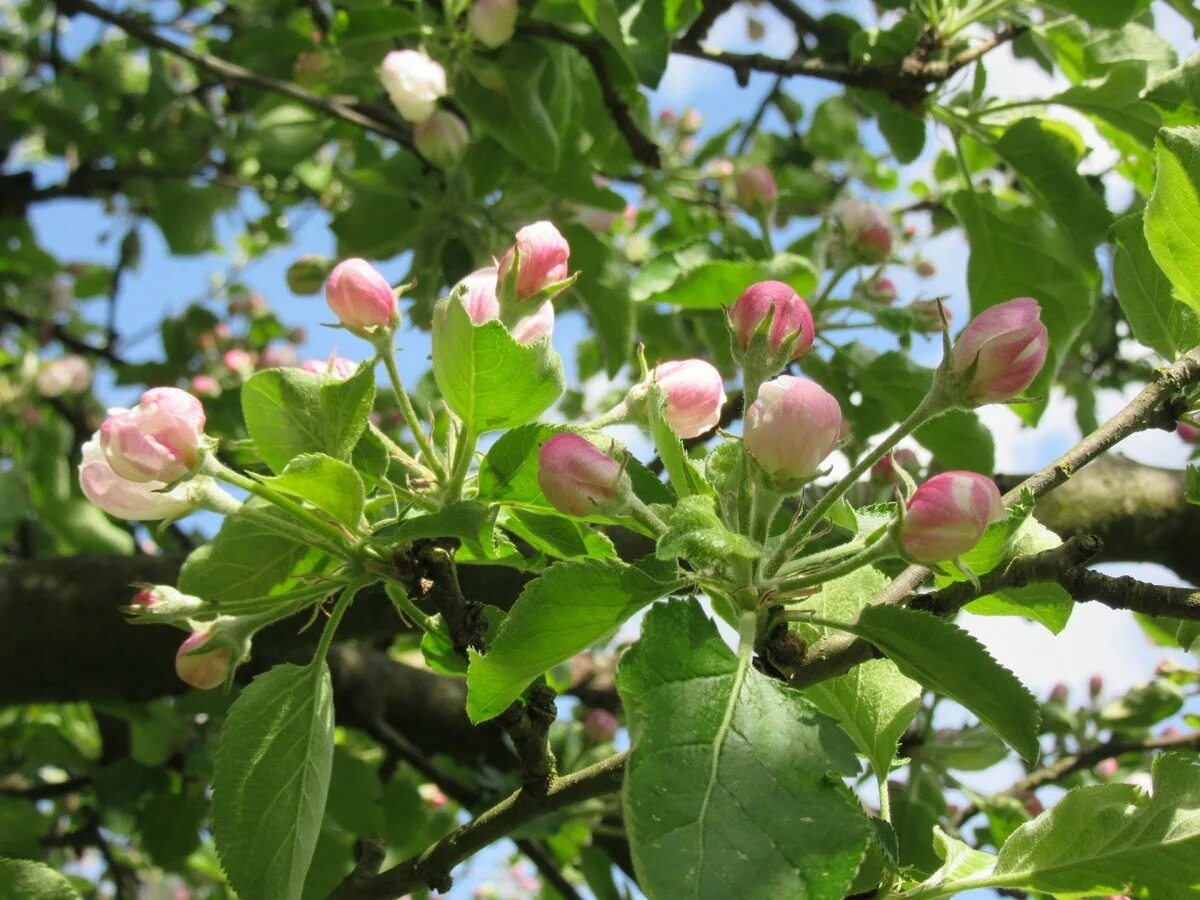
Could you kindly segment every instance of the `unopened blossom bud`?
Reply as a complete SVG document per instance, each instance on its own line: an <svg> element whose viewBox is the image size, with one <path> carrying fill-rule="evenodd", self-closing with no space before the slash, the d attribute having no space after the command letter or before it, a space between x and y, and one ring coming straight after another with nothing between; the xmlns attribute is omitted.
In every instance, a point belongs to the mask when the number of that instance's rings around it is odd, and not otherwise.
<svg viewBox="0 0 1200 900"><path fill-rule="evenodd" d="M1018 794L1017 798L1021 803L1027 815L1031 817L1036 817L1046 810L1044 805L1033 791L1025 791Z"/></svg>
<svg viewBox="0 0 1200 900"><path fill-rule="evenodd" d="M84 494L93 504L114 517L136 521L151 521L179 518L194 509L187 485L181 485L166 491L167 484L158 481L134 482L118 476L106 459L97 435L83 445L81 463L79 469L79 483Z"/></svg>
<svg viewBox="0 0 1200 900"><path fill-rule="evenodd" d="M895 300L897 296L897 289L893 281L887 278L878 278L865 287L865 292L868 298L885 306L890 306Z"/></svg>
<svg viewBox="0 0 1200 900"><path fill-rule="evenodd" d="M789 285L778 281L763 281L749 286L738 298L729 310L728 319L738 347L744 352L749 349L753 338L763 321L771 317L767 334L767 347L772 354L787 352L783 362L800 358L811 348L815 335L813 317L807 304Z"/></svg>
<svg viewBox="0 0 1200 900"><path fill-rule="evenodd" d="M1097 763L1094 769L1096 776L1101 780L1107 781L1116 775L1119 769L1119 763L1114 757L1108 757Z"/></svg>
<svg viewBox="0 0 1200 900"><path fill-rule="evenodd" d="M546 301L533 312L517 320L510 329L511 336L518 343L526 346L552 334L555 322L555 314L553 305L551 301Z"/></svg>
<svg viewBox="0 0 1200 900"><path fill-rule="evenodd" d="M989 525L1004 518L1005 512L999 491L992 480L973 472L951 471L934 476L920 486L909 500L903 523L901 542L904 550L912 558L923 563L945 562L955 559L976 545Z"/></svg>
<svg viewBox="0 0 1200 900"><path fill-rule="evenodd" d="M570 254L569 244L554 225L547 221L539 221L521 228L516 234L515 244L507 249L500 262L498 273L499 284L503 285L511 281L515 282L516 297L520 300L528 300L555 284L566 280L569 275L568 263Z"/></svg>
<svg viewBox="0 0 1200 900"><path fill-rule="evenodd" d="M304 362L299 368L305 371L342 381L346 380L351 377L357 372L358 364L349 359L335 355L331 356L325 359L311 359Z"/></svg>
<svg viewBox="0 0 1200 900"><path fill-rule="evenodd" d="M468 15L468 25L474 38L487 47L493 49L500 47L508 41L514 33L518 14L517 0L476 0Z"/></svg>
<svg viewBox="0 0 1200 900"><path fill-rule="evenodd" d="M778 188L774 177L769 168L762 164L755 164L744 169L738 174L735 183L737 204L749 213L765 212L774 206L778 195Z"/></svg>
<svg viewBox="0 0 1200 900"><path fill-rule="evenodd" d="M153 481L171 483L190 473L199 464L205 424L205 413L199 400L182 390L171 387L160 387L146 391L135 408L112 410L100 429L100 445L109 464L118 476L135 482L144 483Z"/></svg>
<svg viewBox="0 0 1200 900"><path fill-rule="evenodd" d="M964 391L964 398L976 405L1012 399L1030 385L1045 364L1049 343L1047 329L1040 319L1040 307L1032 298L1018 298L984 310L965 327L954 345L950 361L950 370L958 375L971 378Z"/></svg>
<svg viewBox="0 0 1200 900"><path fill-rule="evenodd" d="M952 319L951 310L942 306L940 311L937 300L916 300L910 304L909 309L913 319L913 328L918 332L924 334L936 334L941 332L944 327L942 317L944 313L947 324Z"/></svg>
<svg viewBox="0 0 1200 900"><path fill-rule="evenodd" d="M182 624L195 615L203 608L204 602L199 598L184 594L174 587L163 585L140 585L141 588L121 610L130 616L133 623L177 623Z"/></svg>
<svg viewBox="0 0 1200 900"><path fill-rule="evenodd" d="M449 802L445 794L435 785L431 783L425 783L418 786L418 793L422 800L429 809L434 810L444 808Z"/></svg>
<svg viewBox="0 0 1200 900"><path fill-rule="evenodd" d="M540 446L538 454L538 483L547 500L555 509L568 515L583 517L598 514L618 512L626 506L632 489L629 478L619 463L577 434L565 432L553 436Z"/></svg>
<svg viewBox="0 0 1200 900"><path fill-rule="evenodd" d="M307 330L300 326L291 329L286 336L286 340L293 345L300 345L306 342L307 338Z"/></svg>
<svg viewBox="0 0 1200 900"><path fill-rule="evenodd" d="M142 589L131 599L129 605L133 607L147 607L155 605L159 600L154 590L150 589Z"/></svg>
<svg viewBox="0 0 1200 900"><path fill-rule="evenodd" d="M1088 685L1088 690L1091 697L1095 698L1102 694L1104 682L1103 677L1099 674L1094 674L1089 678Z"/></svg>
<svg viewBox="0 0 1200 900"><path fill-rule="evenodd" d="M792 485L812 478L838 443L842 420L839 404L834 397L813 381L784 375L762 384L757 398L746 413L744 423L744 445L747 452L769 476L782 484Z"/></svg>
<svg viewBox="0 0 1200 900"><path fill-rule="evenodd" d="M288 368L296 366L298 358L295 348L289 345L272 345L264 350L259 361L259 368Z"/></svg>
<svg viewBox="0 0 1200 900"><path fill-rule="evenodd" d="M914 475L920 468L920 463L913 450L906 448L898 448L880 458L872 467L870 473L871 480L881 484L891 484L895 482L898 476L897 469L902 469Z"/></svg>
<svg viewBox="0 0 1200 900"><path fill-rule="evenodd" d="M68 355L45 364L35 377L34 384L39 395L48 398L52 398L67 394L78 394L87 390L91 383L92 373L90 365L83 357L76 355Z"/></svg>
<svg viewBox="0 0 1200 900"><path fill-rule="evenodd" d="M697 133L703 125L703 117L695 108L689 108L681 118L679 124L680 132L686 135L691 135Z"/></svg>
<svg viewBox="0 0 1200 900"><path fill-rule="evenodd" d="M635 387L631 392L635 397L645 395L651 383L656 383L665 393L666 401L665 418L679 437L685 439L697 437L710 431L718 425L726 397L721 376L718 370L706 361L695 359L662 362L652 369L646 382Z"/></svg>
<svg viewBox="0 0 1200 900"><path fill-rule="evenodd" d="M252 374L255 367L254 357L246 350L238 348L234 348L225 352L222 356L222 364L230 371L244 378Z"/></svg>
<svg viewBox="0 0 1200 900"><path fill-rule="evenodd" d="M194 396L213 398L219 396L221 392L220 384L212 376L201 374L193 377L190 383L190 391Z"/></svg>
<svg viewBox="0 0 1200 900"><path fill-rule="evenodd" d="M1177 435L1185 442L1191 444L1195 444L1200 443L1200 429L1188 422L1181 420L1177 424L1176 431Z"/></svg>
<svg viewBox="0 0 1200 900"><path fill-rule="evenodd" d="M446 73L442 66L421 52L413 50L401 50L388 53L381 66L380 73L381 81L392 103L403 118L412 123L422 122L432 116L436 108L437 100L447 93Z"/></svg>
<svg viewBox="0 0 1200 900"><path fill-rule="evenodd" d="M385 277L363 259L351 258L339 263L330 274L325 286L325 294L328 305L345 327L352 331L359 333L375 328L391 328L398 325L400 317L399 308L395 293Z"/></svg>
<svg viewBox="0 0 1200 900"><path fill-rule="evenodd" d="M607 710L599 708L595 708L588 711L584 719L583 726L585 735L592 741L596 743L606 743L612 741L619 729L620 723L617 717Z"/></svg>
<svg viewBox="0 0 1200 900"><path fill-rule="evenodd" d="M454 113L440 109L427 119L414 126L413 135L416 148L420 154L441 169L449 170L457 166L465 155L470 139L470 135L465 122Z"/></svg>
<svg viewBox="0 0 1200 900"><path fill-rule="evenodd" d="M176 656L175 666L178 677L186 683L201 690L209 690L220 686L226 681L232 662L232 653L229 647L222 645L214 645L211 632L193 632L180 646Z"/></svg>
<svg viewBox="0 0 1200 900"><path fill-rule="evenodd" d="M729 159L713 159L706 167L705 171L710 177L718 179L726 179L732 177L735 172L735 166Z"/></svg>
<svg viewBox="0 0 1200 900"><path fill-rule="evenodd" d="M1062 683L1057 683L1052 688L1048 698L1050 702L1059 703L1066 703L1069 697L1069 689L1067 685Z"/></svg>
<svg viewBox="0 0 1200 900"><path fill-rule="evenodd" d="M500 306L497 294L497 270L494 266L477 270L461 280L452 293L459 295L461 303L474 323L480 325L500 318ZM509 330L514 340L523 345L529 345L553 332L555 320L554 308L550 301L546 301L533 311L517 319Z"/></svg>
<svg viewBox="0 0 1200 900"><path fill-rule="evenodd" d="M936 273L936 266L931 261L922 258L917 261L914 266L914 271L919 277L926 278L933 277Z"/></svg>
<svg viewBox="0 0 1200 900"><path fill-rule="evenodd" d="M894 226L891 217L884 208L870 201L848 198L838 202L832 210L838 229L838 236L851 261L872 264L882 263L890 256L894 240Z"/></svg>
<svg viewBox="0 0 1200 900"><path fill-rule="evenodd" d="M325 257L311 254L307 254L299 258L289 266L285 275L286 282L290 290L296 295L309 295L317 293L321 288L330 271L332 261Z"/></svg>

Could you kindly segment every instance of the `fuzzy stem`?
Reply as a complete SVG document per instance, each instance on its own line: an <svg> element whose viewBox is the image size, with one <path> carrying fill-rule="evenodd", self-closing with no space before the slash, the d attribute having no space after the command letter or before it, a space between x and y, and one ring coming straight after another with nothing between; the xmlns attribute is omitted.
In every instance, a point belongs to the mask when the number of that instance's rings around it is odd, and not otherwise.
<svg viewBox="0 0 1200 900"><path fill-rule="evenodd" d="M890 537L885 537L862 551L842 561L822 570L810 574L782 580L776 584L779 593L786 594L822 584L849 573L879 560L888 558L895 555L895 547Z"/></svg>
<svg viewBox="0 0 1200 900"><path fill-rule="evenodd" d="M411 433L419 447L427 465L431 468L439 479L445 478L446 472L443 462L424 430L401 379L396 363L394 349L389 336L388 343L377 343L377 358L383 362L390 378L395 396Z"/></svg>

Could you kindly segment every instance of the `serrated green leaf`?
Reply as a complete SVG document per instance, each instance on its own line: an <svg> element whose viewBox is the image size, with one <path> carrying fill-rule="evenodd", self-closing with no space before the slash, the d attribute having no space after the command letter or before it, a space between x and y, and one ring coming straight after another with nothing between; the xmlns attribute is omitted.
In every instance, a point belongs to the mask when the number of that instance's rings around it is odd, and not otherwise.
<svg viewBox="0 0 1200 900"><path fill-rule="evenodd" d="M29 900L80 900L81 895L66 877L43 863L24 859L10 859L0 858L0 896L14 898L29 898Z"/></svg>
<svg viewBox="0 0 1200 900"><path fill-rule="evenodd" d="M1162 124L1162 118L1154 106L1140 99L1146 82L1146 70L1143 64L1134 62L1115 65L1103 72L1102 77L1088 80L1073 86L1049 98L1048 102L1060 104L1078 110L1131 136L1143 147L1152 147L1158 130Z"/></svg>
<svg viewBox="0 0 1200 900"><path fill-rule="evenodd" d="M1039 753L1038 730L1040 715L1037 700L1009 670L1000 665L974 637L951 623L924 612L887 605L868 606L847 630L873 643L906 675L933 691L956 701L975 714L1029 761L1036 761Z"/></svg>
<svg viewBox="0 0 1200 900"><path fill-rule="evenodd" d="M300 897L321 826L329 787L334 741L332 687L327 666L323 663L316 667L277 666L253 680L232 706L222 730L214 765L212 827L223 869L239 895L267 900L293 900Z"/></svg>
<svg viewBox="0 0 1200 900"><path fill-rule="evenodd" d="M501 523L502 527L530 545L536 550L556 558L573 558L580 557L611 558L617 556L612 541L605 535L574 519L554 513L545 513L522 509L506 509Z"/></svg>
<svg viewBox="0 0 1200 900"><path fill-rule="evenodd" d="M439 303L434 315L433 338L433 368L439 389L448 404L463 421L468 430L476 434L513 428L535 419L558 399L564 386L561 360L545 338L529 346L518 344L498 320L475 325L459 300L448 297Z"/></svg>
<svg viewBox="0 0 1200 900"><path fill-rule="evenodd" d="M281 492L302 498L355 530L360 526L365 502L365 490L361 476L351 465L323 454L302 454L292 459L279 475L263 479L264 483Z"/></svg>
<svg viewBox="0 0 1200 900"><path fill-rule="evenodd" d="M752 284L764 280L780 280L790 285L801 295L809 295L816 286L817 277L811 262L803 257L785 253L777 255L772 261L709 259L697 260L693 257L677 252L651 264L635 279L631 290L635 300L670 304L687 309L717 309L732 304L743 291Z"/></svg>
<svg viewBox="0 0 1200 900"><path fill-rule="evenodd" d="M818 709L835 719L870 763L877 779L886 779L896 754L899 739L912 720L920 701L921 685L904 676L890 660L874 659L857 666L848 673L810 687L803 693Z"/></svg>
<svg viewBox="0 0 1200 900"><path fill-rule="evenodd" d="M1195 127L1163 128L1156 142L1157 172L1154 191L1145 211L1144 222L1146 240L1155 261L1171 282L1175 297L1195 310L1200 310L1200 128Z"/></svg>
<svg viewBox="0 0 1200 900"><path fill-rule="evenodd" d="M373 369L367 364L350 378L340 382L296 368L270 369L256 373L242 388L241 399L246 427L259 455L273 471L280 474L292 459L303 453L322 453L340 460L347 460L366 428L367 416L374 404L375 388Z"/></svg>
<svg viewBox="0 0 1200 900"><path fill-rule="evenodd" d="M476 501L457 501L434 513L423 514L381 527L371 535L371 544L384 548L392 548L419 540L446 537L457 538L476 549L483 558L495 558L500 554L495 537L495 526L499 508L495 505L484 504Z"/></svg>
<svg viewBox="0 0 1200 900"><path fill-rule="evenodd" d="M855 874L868 841L869 826L860 806L837 777L857 770L852 744L798 693L750 668L749 656L735 657L693 599L657 605L645 618L641 640L621 659L617 683L628 714L632 744L623 791L625 820L640 886L652 900L689 896L694 898L763 897L841 897Z"/></svg>
<svg viewBox="0 0 1200 900"><path fill-rule="evenodd" d="M1200 767L1193 753L1170 753L1155 758L1152 771L1153 791L1150 797L1135 785L1114 783L1077 788L1068 792L1055 806L1015 831L986 866L976 852L969 855L970 865L961 865L962 852L947 857L947 867L927 883L901 895L907 898L933 898L953 895L979 888L1013 888L1063 896L1116 894L1170 898L1193 896L1200 888L1200 869L1195 864L1200 855Z"/></svg>
<svg viewBox="0 0 1200 900"><path fill-rule="evenodd" d="M1118 300L1136 339L1169 360L1175 360L1184 352L1200 344L1200 316L1189 307L1175 300L1169 281L1153 258L1145 237L1143 215L1139 213L1121 218L1112 226L1111 235L1117 247L1113 264L1113 275Z"/></svg>
<svg viewBox="0 0 1200 900"><path fill-rule="evenodd" d="M707 569L734 556L746 559L755 559L762 555L762 549L745 536L729 531L721 521L716 511L716 500L710 496L697 494L682 498L672 511L667 523L668 529L659 539L655 555L661 560L668 561L680 558L687 560L699 569Z"/></svg>
<svg viewBox="0 0 1200 900"><path fill-rule="evenodd" d="M926 743L921 749L921 762L939 769L965 771L981 771L1001 762L1008 757L1009 752L1004 742L992 731L983 725L974 725L956 729L941 729L935 732L934 739Z"/></svg>
<svg viewBox="0 0 1200 900"><path fill-rule="evenodd" d="M634 566L616 560L584 559L557 562L536 579L527 584L498 631L486 654L472 652L469 666L467 712L473 722L487 721L504 711L537 676L605 637L641 608L676 587L675 567L650 560Z"/></svg>

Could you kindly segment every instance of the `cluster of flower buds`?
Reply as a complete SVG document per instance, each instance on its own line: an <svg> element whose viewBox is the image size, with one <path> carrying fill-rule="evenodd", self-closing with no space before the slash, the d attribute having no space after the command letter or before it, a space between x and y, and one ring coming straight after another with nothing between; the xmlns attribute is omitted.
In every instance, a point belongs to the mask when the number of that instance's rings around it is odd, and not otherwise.
<svg viewBox="0 0 1200 900"><path fill-rule="evenodd" d="M963 399L969 404L976 405L1006 401L1014 398L1031 384L1046 362L1049 345L1048 331L1040 319L1040 306L1031 298L1018 298L984 310L965 327L955 343L949 361L949 372L962 382L960 388Z"/></svg>
<svg viewBox="0 0 1200 900"><path fill-rule="evenodd" d="M763 372L776 373L791 361L800 358L810 350L815 337L814 319L808 305L789 285L778 281L763 281L750 286L741 294L728 311L728 322L733 338L732 347L734 358L745 368Z"/></svg>
<svg viewBox="0 0 1200 900"><path fill-rule="evenodd" d="M500 47L508 41L514 33L519 10L517 0L476 0L468 14L468 26L473 37L486 47L493 49Z"/></svg>
<svg viewBox="0 0 1200 900"><path fill-rule="evenodd" d="M890 306L895 302L897 295L897 288L893 281L885 277L880 277L864 285L862 289L863 296L869 301L884 306Z"/></svg>
<svg viewBox="0 0 1200 900"><path fill-rule="evenodd" d="M538 482L548 502L556 509L568 515L579 517L618 514L626 509L632 496L632 484L622 465L578 434L564 432L553 436L540 446L538 454Z"/></svg>
<svg viewBox="0 0 1200 900"><path fill-rule="evenodd" d="M437 101L447 94L447 80L444 68L425 54L416 50L399 50L388 53L381 64L380 79L391 101L399 114L406 120L413 123L423 122L431 117L437 108Z"/></svg>
<svg viewBox="0 0 1200 900"><path fill-rule="evenodd" d="M794 491L813 478L839 441L842 428L841 410L837 400L815 382L787 375L782 375L762 385L757 398L746 412L744 422L744 446L749 455L780 491Z"/></svg>
<svg viewBox="0 0 1200 900"><path fill-rule="evenodd" d="M393 330L400 324L400 313L395 291L384 276L363 259L352 258L343 261L334 267L326 282L325 289L326 301L344 328L369 339L376 332Z"/></svg>
<svg viewBox="0 0 1200 900"><path fill-rule="evenodd" d="M908 501L901 529L900 542L905 553L912 559L922 563L937 563L955 560L977 544L988 526L1004 518L1005 512L999 490L991 479L976 473L964 471L952 471L936 475L918 487Z"/></svg>
<svg viewBox="0 0 1200 900"><path fill-rule="evenodd" d="M45 363L34 378L34 387L39 395L46 398L54 398L67 394L82 394L91 386L92 374L91 366L83 357L76 355L68 355Z"/></svg>
<svg viewBox="0 0 1200 900"><path fill-rule="evenodd" d="M848 198L840 201L833 207L834 228L832 248L836 258L847 264L866 264L873 265L885 262L891 254L895 238L894 224L888 212L876 203L860 199Z"/></svg>

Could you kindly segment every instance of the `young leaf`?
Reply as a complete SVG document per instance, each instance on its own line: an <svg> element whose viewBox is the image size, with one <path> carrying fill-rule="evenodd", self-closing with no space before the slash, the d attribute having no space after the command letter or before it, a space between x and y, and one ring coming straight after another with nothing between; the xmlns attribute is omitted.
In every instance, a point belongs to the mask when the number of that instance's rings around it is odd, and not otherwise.
<svg viewBox="0 0 1200 900"><path fill-rule="evenodd" d="M325 663L315 667L280 665L257 677L237 698L224 724L214 764L212 826L221 863L234 889L242 896L276 900L299 899L324 817L334 746L332 686Z"/></svg>
<svg viewBox="0 0 1200 900"><path fill-rule="evenodd" d="M518 344L501 323L494 321L478 325L473 323L461 302L449 298L441 303L435 313L433 331L433 368L439 389L448 404L463 421L468 430L477 434L516 427L530 422L552 405L563 391L564 383L561 360L545 339L528 346Z"/></svg>
<svg viewBox="0 0 1200 900"><path fill-rule="evenodd" d="M80 900L81 895L66 877L45 864L31 860L0 858L0 896L14 898L36 898L36 900Z"/></svg>
<svg viewBox="0 0 1200 900"><path fill-rule="evenodd" d="M1039 709L1036 699L1009 670L998 664L974 637L951 623L927 613L894 606L876 605L864 609L856 624L847 629L874 644L897 665L901 672L932 690L956 701L975 714L1029 761L1035 761L1039 753L1038 737Z"/></svg>
<svg viewBox="0 0 1200 900"><path fill-rule="evenodd" d="M1200 128L1194 127L1163 128L1156 141L1157 173L1154 190L1145 212L1145 236L1154 259L1173 285L1176 298L1200 312L1200 240L1197 236L1200 225Z"/></svg>
<svg viewBox="0 0 1200 900"><path fill-rule="evenodd" d="M818 709L837 720L843 729L870 763L878 780L886 779L896 754L899 739L911 721L920 701L921 686L901 673L891 660L875 659L857 666L846 674L808 688L804 694Z"/></svg>
<svg viewBox="0 0 1200 900"><path fill-rule="evenodd" d="M851 743L798 693L752 669L748 657L736 658L694 600L673 600L652 609L645 619L641 640L621 659L617 684L629 715L632 746L623 792L626 825L641 887L652 900L681 897L726 899L731 896L841 897L853 877L868 842L869 824L858 803L839 781L858 768Z"/></svg>
<svg viewBox="0 0 1200 900"><path fill-rule="evenodd" d="M617 560L585 559L561 561L549 567L540 577L526 585L484 656L472 651L468 674L468 716L476 723L495 717L511 704L537 676L603 638L642 607L676 587L675 566L647 560L635 566Z"/></svg>
<svg viewBox="0 0 1200 900"><path fill-rule="evenodd" d="M381 527L372 534L371 543L382 548L391 548L423 539L443 537L456 537L476 550L479 555L485 558L495 558L500 555L495 538L495 525L499 508L494 505L487 505L474 501L457 501L434 513L420 515Z"/></svg>
<svg viewBox="0 0 1200 900"><path fill-rule="evenodd" d="M902 896L909 898L937 898L979 888L1010 888L1064 896L1119 894L1156 897L1188 897L1200 890L1200 786L1200 768L1193 753L1174 753L1157 756L1152 768L1153 790L1150 797L1134 785L1114 783L1077 788L1067 793L1055 806L1015 831L986 868L976 850L967 855L960 849L947 857L947 865L926 883Z"/></svg>
<svg viewBox="0 0 1200 900"><path fill-rule="evenodd" d="M367 425L367 418L374 402L375 384L372 366L363 366L355 375L341 383L297 368L267 369L256 374L242 387L241 402L247 429L259 455L273 471L280 473L295 456L305 453L323 453L340 460L348 459Z"/></svg>
<svg viewBox="0 0 1200 900"><path fill-rule="evenodd" d="M556 513L544 513L531 510L507 509L501 522L502 527L530 545L536 550L556 558L573 558L580 557L611 558L617 555L610 539L605 535L575 520Z"/></svg>
<svg viewBox="0 0 1200 900"><path fill-rule="evenodd" d="M717 515L714 498L706 494L695 494L681 499L671 513L667 531L658 541L656 556L662 560L686 559L698 568L707 569L733 556L754 560L762 555L762 549L748 538L728 530Z"/></svg>
<svg viewBox="0 0 1200 900"><path fill-rule="evenodd" d="M264 479L265 483L280 491L306 500L353 529L359 528L365 502L365 490L361 476L351 465L323 454L303 454L291 460L280 475Z"/></svg>
<svg viewBox="0 0 1200 900"><path fill-rule="evenodd" d="M1174 299L1169 281L1154 259L1147 244L1142 213L1122 217L1112 227L1111 236L1117 246L1113 264L1113 274L1118 300L1136 339L1169 360L1175 360L1183 352L1200 343L1200 317L1189 307Z"/></svg>

